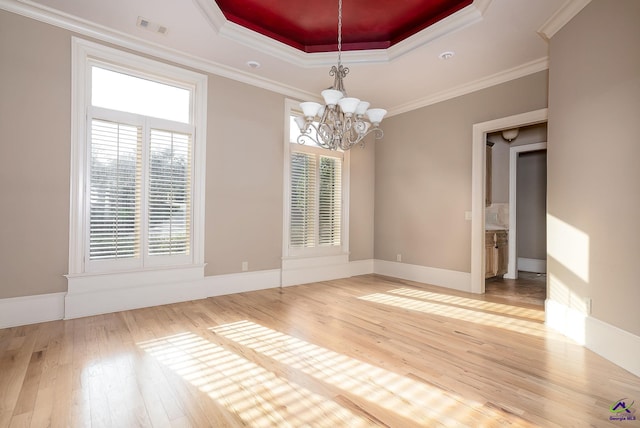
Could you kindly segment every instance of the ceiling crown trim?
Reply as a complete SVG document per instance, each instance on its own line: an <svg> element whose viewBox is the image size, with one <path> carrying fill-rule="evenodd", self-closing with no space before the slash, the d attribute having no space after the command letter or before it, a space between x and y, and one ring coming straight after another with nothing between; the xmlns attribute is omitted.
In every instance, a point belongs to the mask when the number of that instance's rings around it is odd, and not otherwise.
<svg viewBox="0 0 640 428"><path fill-rule="evenodd" d="M565 25L592 1L590 0L568 0L541 26L538 32L544 39L548 41Z"/></svg>
<svg viewBox="0 0 640 428"><path fill-rule="evenodd" d="M223 13L214 0L193 0L199 10L218 35L248 47L298 66L305 67L329 66L335 63L335 52L306 53L280 42L227 20ZM475 0L472 4L462 9L404 40L386 49L348 51L341 53L345 62L354 63L387 63L417 48L482 20L485 12L492 0Z"/></svg>

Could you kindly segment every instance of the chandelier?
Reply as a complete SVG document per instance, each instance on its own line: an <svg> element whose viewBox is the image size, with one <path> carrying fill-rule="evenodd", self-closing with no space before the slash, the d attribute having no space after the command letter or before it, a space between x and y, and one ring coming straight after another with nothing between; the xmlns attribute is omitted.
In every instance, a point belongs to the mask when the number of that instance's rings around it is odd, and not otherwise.
<svg viewBox="0 0 640 428"><path fill-rule="evenodd" d="M333 86L321 92L325 105L315 102L304 102L300 104L304 117L296 117L295 120L301 132L297 140L300 145L309 141L323 148L333 150L347 150L360 143L364 146L364 137L373 132L377 140L383 138L383 131L378 126L388 111L378 108L369 108L370 104L357 98L348 97L344 85L343 80L349 72L349 68L343 66L341 62L342 34L342 0L339 0L338 9L338 63L331 68L329 72L330 76L335 76Z"/></svg>

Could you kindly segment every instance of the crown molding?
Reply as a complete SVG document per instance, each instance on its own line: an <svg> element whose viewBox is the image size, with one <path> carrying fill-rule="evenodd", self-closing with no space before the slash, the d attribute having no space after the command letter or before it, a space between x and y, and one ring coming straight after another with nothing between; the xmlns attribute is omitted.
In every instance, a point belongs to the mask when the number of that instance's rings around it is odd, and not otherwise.
<svg viewBox="0 0 640 428"><path fill-rule="evenodd" d="M172 62L204 72L231 79L297 99L313 99L318 98L316 94L287 85L218 63L211 61L129 35L79 18L27 0L0 0L0 9L4 10L76 33L80 35L128 49L163 60Z"/></svg>
<svg viewBox="0 0 640 428"><path fill-rule="evenodd" d="M538 34L546 40L550 40L556 33L574 17L585 7L592 1L590 0L567 0L538 30Z"/></svg>
<svg viewBox="0 0 640 428"><path fill-rule="evenodd" d="M322 66L329 66L335 63L335 52L311 53L306 53L280 42L227 20L214 0L192 0L216 32L220 36L267 54L295 65L308 68ZM348 51L342 52L343 60L350 63L387 63L417 48L482 20L483 16L492 0L475 0L472 4L460 10L444 19L387 49Z"/></svg>
<svg viewBox="0 0 640 428"><path fill-rule="evenodd" d="M549 62L548 57L541 58L478 80L463 84L448 90L442 91L432 95L410 102L389 109L388 117L404 113L441 102L460 96L526 76L549 68Z"/></svg>

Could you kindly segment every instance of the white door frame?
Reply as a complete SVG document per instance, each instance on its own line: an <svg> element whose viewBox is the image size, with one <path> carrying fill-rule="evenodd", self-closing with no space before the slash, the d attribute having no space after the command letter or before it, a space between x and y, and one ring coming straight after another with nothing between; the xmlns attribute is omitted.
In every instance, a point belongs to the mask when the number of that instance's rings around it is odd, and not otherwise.
<svg viewBox="0 0 640 428"><path fill-rule="evenodd" d="M509 176L509 224L508 247L508 268L507 273L503 277L513 279L518 279L517 260L517 219L516 215L517 191L517 161L520 153L542 150L546 150L547 146L547 142L541 142L518 146L510 147Z"/></svg>
<svg viewBox="0 0 640 428"><path fill-rule="evenodd" d="M484 270L485 264L484 244L485 221L485 193L486 171L486 134L496 131L546 122L548 118L548 108L538 110L485 122L474 124L472 138L472 193L471 208L472 214L471 223L471 278L470 291L474 293L485 293L485 274Z"/></svg>

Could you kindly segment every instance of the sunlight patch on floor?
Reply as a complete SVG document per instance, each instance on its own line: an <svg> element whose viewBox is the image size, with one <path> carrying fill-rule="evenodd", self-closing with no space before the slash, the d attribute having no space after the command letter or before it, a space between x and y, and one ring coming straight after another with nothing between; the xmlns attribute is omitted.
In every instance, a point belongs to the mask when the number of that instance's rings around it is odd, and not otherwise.
<svg viewBox="0 0 640 428"><path fill-rule="evenodd" d="M405 426L419 424L428 426L436 421L445 426L459 426L461 420L475 426L502 419L500 414L478 402L467 400L442 390L398 374L265 327L249 321L242 321L211 328L213 332L261 354L332 386L337 387L353 402L367 401L382 409L383 414L395 414L400 417L394 421Z"/></svg>
<svg viewBox="0 0 640 428"><path fill-rule="evenodd" d="M138 343L138 346L220 404L247 424L256 427L316 426L323 427L334 427L346 424L354 427L371 426L371 421L353 413L335 402L286 379L282 378L260 366L240 356L193 333L186 333L154 340ZM235 425L228 421L222 425Z"/></svg>
<svg viewBox="0 0 640 428"><path fill-rule="evenodd" d="M433 301L480 310L493 312L499 314L515 316L543 322L545 318L543 310L525 308L509 305L472 299L456 296L407 288L398 288L400 289L389 290L388 293L400 295L407 297Z"/></svg>
<svg viewBox="0 0 640 428"><path fill-rule="evenodd" d="M499 315L443 304L435 303L381 293L376 293L360 297L359 299L424 313L446 317L481 325L500 328L520 333L541 337L547 337L547 332L544 326L538 322L533 322L506 316Z"/></svg>

